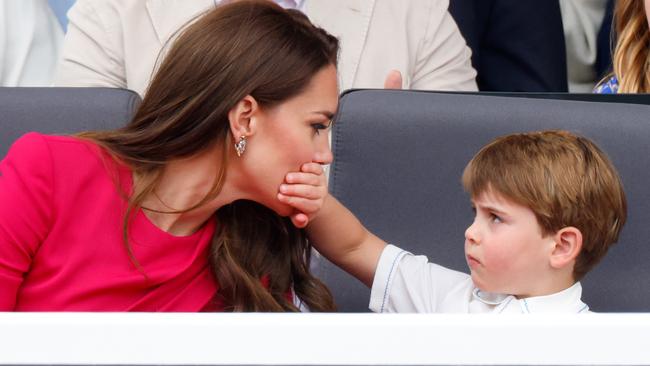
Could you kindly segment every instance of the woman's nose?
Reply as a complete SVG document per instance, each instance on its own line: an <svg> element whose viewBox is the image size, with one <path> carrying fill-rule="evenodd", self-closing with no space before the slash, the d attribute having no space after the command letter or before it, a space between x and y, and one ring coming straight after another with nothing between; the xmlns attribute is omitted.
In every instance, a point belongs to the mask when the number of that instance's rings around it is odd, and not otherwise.
<svg viewBox="0 0 650 366"><path fill-rule="evenodd" d="M328 139L322 139L325 141L320 143L319 147L315 154L314 161L321 164L326 165L330 164L333 160L333 156Z"/></svg>

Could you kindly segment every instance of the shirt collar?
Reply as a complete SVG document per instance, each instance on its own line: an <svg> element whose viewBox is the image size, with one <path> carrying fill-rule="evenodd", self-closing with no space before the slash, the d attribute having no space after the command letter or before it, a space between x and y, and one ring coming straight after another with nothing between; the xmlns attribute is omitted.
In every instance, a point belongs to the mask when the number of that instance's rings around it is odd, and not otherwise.
<svg viewBox="0 0 650 366"><path fill-rule="evenodd" d="M531 313L554 312L569 312L576 313L587 312L589 309L587 305L581 301L582 288L580 283L576 282L574 285L562 291L550 295L526 298L519 300L525 311Z"/></svg>
<svg viewBox="0 0 650 366"><path fill-rule="evenodd" d="M489 305L499 305L504 302L508 298L512 295L508 295L496 293L484 292L477 288L475 288L473 292L473 297L483 303Z"/></svg>
<svg viewBox="0 0 650 366"><path fill-rule="evenodd" d="M519 307L522 313L580 313L587 312L589 309L585 303L581 301L582 288L580 283L577 282L569 288L550 295L526 298L517 300L511 295L507 295L482 292L478 288L474 289L473 294L474 298L488 305L494 305L506 307Z"/></svg>

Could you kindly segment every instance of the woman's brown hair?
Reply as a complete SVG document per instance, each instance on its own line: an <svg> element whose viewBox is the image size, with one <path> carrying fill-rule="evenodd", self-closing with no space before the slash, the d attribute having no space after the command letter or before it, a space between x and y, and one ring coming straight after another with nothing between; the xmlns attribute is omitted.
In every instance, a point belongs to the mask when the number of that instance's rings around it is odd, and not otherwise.
<svg viewBox="0 0 650 366"><path fill-rule="evenodd" d="M165 166L171 160L192 156L212 147L219 146L224 150L220 170L212 190L202 201L184 211L192 210L217 196L223 183L227 164L225 149L232 148L228 112L245 96L252 95L262 108L271 107L300 93L316 73L327 66L337 64L338 40L313 24L300 12L284 9L269 1L242 0L224 4L198 18L181 32L162 62L131 122L119 130L85 133L80 136L93 140L108 150L112 155L132 168L137 180L129 197L129 205L124 221L124 238L132 260L138 266L128 243L129 221L134 212L141 207L145 198L155 190ZM288 295L293 291L312 311L334 311L335 307L330 291L308 271L311 249L303 231L295 228L288 219L279 216L268 208L250 201L236 201L219 209L216 214L217 228L213 240L210 262L219 286L219 296L231 311L298 311Z"/></svg>
<svg viewBox="0 0 650 366"><path fill-rule="evenodd" d="M650 32L644 6L644 0L617 0L614 15L614 26L617 37L617 43L613 55L613 74L617 77L619 86L618 93L645 93L650 92Z"/></svg>

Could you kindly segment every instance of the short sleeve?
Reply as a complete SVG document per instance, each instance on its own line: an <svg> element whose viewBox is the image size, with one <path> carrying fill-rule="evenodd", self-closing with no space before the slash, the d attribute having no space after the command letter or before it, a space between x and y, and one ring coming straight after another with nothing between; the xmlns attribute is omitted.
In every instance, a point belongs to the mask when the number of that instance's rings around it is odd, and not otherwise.
<svg viewBox="0 0 650 366"><path fill-rule="evenodd" d="M25 275L29 270L33 256L49 232L53 216L52 197L53 192L52 161L47 143L41 134L28 133L15 142L4 159L0 163L0 223L0 311L13 310L16 302L16 295Z"/></svg>
<svg viewBox="0 0 650 366"><path fill-rule="evenodd" d="M392 245L388 245L381 254L371 289L370 310L381 313L389 312L408 313L431 313L440 311L440 305L443 301L448 302L450 292L467 282L468 275L463 273L451 270L429 262L426 256L416 256Z"/></svg>

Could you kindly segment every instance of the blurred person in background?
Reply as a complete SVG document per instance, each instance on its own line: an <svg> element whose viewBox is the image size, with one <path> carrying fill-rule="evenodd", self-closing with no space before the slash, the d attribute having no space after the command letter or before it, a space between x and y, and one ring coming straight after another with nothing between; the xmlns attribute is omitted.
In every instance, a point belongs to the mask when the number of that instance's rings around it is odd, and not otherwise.
<svg viewBox="0 0 650 366"><path fill-rule="evenodd" d="M558 0L451 0L449 9L472 51L472 63L477 72L477 82L480 91L519 92L567 92L566 57L561 15Z"/></svg>
<svg viewBox="0 0 650 366"><path fill-rule="evenodd" d="M50 7L54 13L62 27L64 34L67 30L68 19L67 16L67 12L71 6L75 3L76 0L48 0Z"/></svg>
<svg viewBox="0 0 650 366"><path fill-rule="evenodd" d="M616 44L612 57L613 71L595 88L594 92L603 94L624 93L650 93L650 0L616 0L614 11L614 28L616 35Z"/></svg>
<svg viewBox="0 0 650 366"><path fill-rule="evenodd" d="M600 39L600 33L603 28L610 29L611 17L607 19L607 12L608 0L560 0L560 4L566 45L568 82L569 92L582 93L590 93L598 81L602 79L609 70L598 67L601 63L598 58L603 54L609 54L610 46L607 38L603 44ZM606 47L607 53L600 52L600 47ZM606 61L607 65L612 61Z"/></svg>
<svg viewBox="0 0 650 366"><path fill-rule="evenodd" d="M591 92L598 81L603 78L606 74L599 74L596 68L596 60L598 56L598 35L605 19L605 12L608 0L560 0L560 7L562 11L562 23L564 27L564 38L566 43L567 63L567 70L569 86L569 92L580 93Z"/></svg>
<svg viewBox="0 0 650 366"><path fill-rule="evenodd" d="M605 11L604 19L598 34L598 46L595 67L597 75L607 75L612 72L612 53L616 43L616 34L612 31L614 7L615 1L613 0L608 0Z"/></svg>
<svg viewBox="0 0 650 366"><path fill-rule="evenodd" d="M394 87L435 90L476 90L475 73L470 61L471 53L448 10L448 0L275 0L280 6L301 10L313 22L341 40L341 50L339 66L339 82L341 89ZM163 58L166 46L178 30L201 14L226 2L219 0L78 0L69 13L70 22L62 57L55 82L56 86L89 86L129 88L144 96L153 71Z"/></svg>
<svg viewBox="0 0 650 366"><path fill-rule="evenodd" d="M64 35L62 28L47 0L0 0L0 85L12 87L19 86L47 86L51 84L59 57Z"/></svg>

